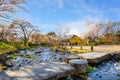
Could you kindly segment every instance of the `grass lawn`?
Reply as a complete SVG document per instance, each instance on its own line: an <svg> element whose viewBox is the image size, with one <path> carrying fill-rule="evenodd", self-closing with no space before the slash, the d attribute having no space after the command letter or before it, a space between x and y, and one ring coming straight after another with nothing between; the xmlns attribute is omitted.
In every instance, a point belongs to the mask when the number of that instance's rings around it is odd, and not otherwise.
<svg viewBox="0 0 120 80"><path fill-rule="evenodd" d="M82 49L76 48L74 48L70 49L72 48L68 48L66 49L72 53L77 53L77 54L81 53L85 53L90 52L90 50L84 49L80 50Z"/></svg>
<svg viewBox="0 0 120 80"><path fill-rule="evenodd" d="M0 43L0 54L6 53L12 51L16 50L16 48L15 47L5 43L1 42Z"/></svg>
<svg viewBox="0 0 120 80"><path fill-rule="evenodd" d="M76 54L83 53L92 52L90 50L84 49L81 50L80 48L67 48L65 49L59 48L55 46L56 47L52 47L51 50L54 51L57 49L57 50L61 50L62 51L66 50L74 54L75 52L75 54L78 53Z"/></svg>

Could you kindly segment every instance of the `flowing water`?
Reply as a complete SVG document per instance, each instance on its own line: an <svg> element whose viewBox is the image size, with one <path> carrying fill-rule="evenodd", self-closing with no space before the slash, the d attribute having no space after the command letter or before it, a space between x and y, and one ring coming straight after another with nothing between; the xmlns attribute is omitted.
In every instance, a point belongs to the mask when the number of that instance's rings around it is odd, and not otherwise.
<svg viewBox="0 0 120 80"><path fill-rule="evenodd" d="M119 61L117 62L113 60L109 60L111 61L106 61L101 63L95 68L94 69L91 73L88 74L88 80L120 80L120 65Z"/></svg>
<svg viewBox="0 0 120 80"><path fill-rule="evenodd" d="M36 64L42 62L63 62L66 56L71 55L73 54L71 54L66 52L64 53L60 52L56 53L51 51L52 50L46 49L41 49L41 51L40 49L41 53L35 53L35 51L28 50L24 51L25 50L21 51L19 52L21 53L15 53L20 55L18 55L13 59L9 60L12 62L13 65L14 66L8 69L16 69L14 70L18 69L23 66L27 65L31 65ZM87 80L120 80L120 65L119 61L109 60L110 61L106 61L101 63L94 68L92 72L88 74L88 76ZM79 78L79 77L74 79L70 79L66 78L63 80L83 80Z"/></svg>
<svg viewBox="0 0 120 80"><path fill-rule="evenodd" d="M13 56L14 56L14 58L9 60L13 65L13 67L8 68L10 69L18 69L23 66L28 65L39 64L37 63L44 62L63 62L65 57L69 55L73 55L72 54L65 52L66 53L58 52L57 53L55 52L50 51L52 50L46 49L45 48L40 50L39 49L34 51L29 50L23 51L25 50L21 51L19 52L21 53L14 53L16 54L12 55ZM36 51L41 51L39 52L34 52ZM11 55L7 55L10 57Z"/></svg>

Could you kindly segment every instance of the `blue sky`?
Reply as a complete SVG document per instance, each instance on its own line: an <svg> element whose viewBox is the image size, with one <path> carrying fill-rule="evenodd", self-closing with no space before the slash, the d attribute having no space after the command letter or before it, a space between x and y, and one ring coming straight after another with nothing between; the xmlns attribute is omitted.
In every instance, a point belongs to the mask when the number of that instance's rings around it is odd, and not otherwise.
<svg viewBox="0 0 120 80"><path fill-rule="evenodd" d="M82 33L84 33L86 29L85 22L88 21L104 21L102 22L109 20L115 21L119 21L120 17L120 4L119 6L120 1L118 0L27 0L27 4L24 5L28 12L19 11L16 15L16 17L29 20L32 24L36 26L40 29L42 33L46 33L50 31L54 31L56 26L56 24L64 24L68 26L70 26L71 30L70 32L71 34L82 35Z"/></svg>

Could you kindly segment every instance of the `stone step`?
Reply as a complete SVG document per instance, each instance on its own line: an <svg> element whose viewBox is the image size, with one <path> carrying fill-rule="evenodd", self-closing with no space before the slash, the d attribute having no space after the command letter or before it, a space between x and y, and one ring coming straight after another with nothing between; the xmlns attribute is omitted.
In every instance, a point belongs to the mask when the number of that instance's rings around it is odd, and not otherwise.
<svg viewBox="0 0 120 80"><path fill-rule="evenodd" d="M76 59L72 59L74 60L70 60L69 63L69 64L75 68L77 73L82 73L86 72L86 71L88 65L88 61L84 60Z"/></svg>
<svg viewBox="0 0 120 80"><path fill-rule="evenodd" d="M7 70L3 72L4 71L0 72L0 74L3 74L1 75L0 75L0 79L3 80L56 80L60 78L64 77L71 74L75 72L75 68L74 68L68 64L67 64L63 62L52 62L50 63L42 63L31 66L28 66L28 65L19 69L20 70L14 70L16 71L11 70Z"/></svg>
<svg viewBox="0 0 120 80"><path fill-rule="evenodd" d="M69 64L69 60L76 59L81 59L79 57L74 55L72 55L65 57L65 60L64 61Z"/></svg>
<svg viewBox="0 0 120 80"><path fill-rule="evenodd" d="M109 59L109 55L111 55L109 53L99 52L88 52L90 53L86 53L78 54L76 55L82 59L86 59L88 62L89 63L98 63L104 60Z"/></svg>

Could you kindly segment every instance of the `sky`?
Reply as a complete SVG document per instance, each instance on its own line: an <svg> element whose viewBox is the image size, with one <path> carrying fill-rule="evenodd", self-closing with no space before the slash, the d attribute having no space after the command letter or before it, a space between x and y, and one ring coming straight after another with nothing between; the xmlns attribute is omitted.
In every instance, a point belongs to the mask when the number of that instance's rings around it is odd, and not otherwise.
<svg viewBox="0 0 120 80"><path fill-rule="evenodd" d="M25 19L29 21L34 25L38 27L41 31L43 33L47 33L51 31L55 31L56 25L59 24L65 24L65 25L70 27L70 33L73 34L81 36L85 31L87 27L85 22L88 21L100 21L104 22L109 20L114 21L119 21L120 19L120 0L27 0L27 2L24 6L27 10L29 12L20 11L16 13L16 17L19 18Z"/></svg>

